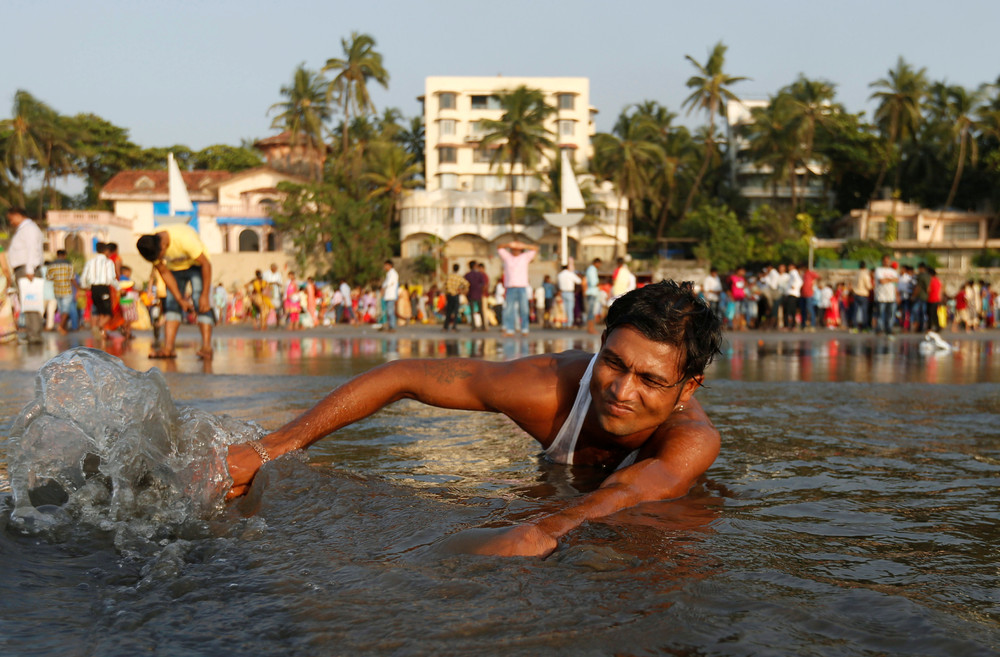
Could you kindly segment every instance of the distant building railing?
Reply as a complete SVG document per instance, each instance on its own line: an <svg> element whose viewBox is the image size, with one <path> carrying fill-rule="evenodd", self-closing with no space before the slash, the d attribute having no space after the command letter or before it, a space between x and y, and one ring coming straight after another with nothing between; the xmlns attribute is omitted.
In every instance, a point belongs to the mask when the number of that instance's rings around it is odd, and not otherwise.
<svg viewBox="0 0 1000 657"><path fill-rule="evenodd" d="M199 216L229 217L270 218L273 211L273 207L268 205L202 203L198 205Z"/></svg>
<svg viewBox="0 0 1000 657"><path fill-rule="evenodd" d="M132 229L134 219L116 216L113 212L104 211L54 210L49 210L46 214L46 221L50 229L67 230L79 230L114 226L126 229Z"/></svg>

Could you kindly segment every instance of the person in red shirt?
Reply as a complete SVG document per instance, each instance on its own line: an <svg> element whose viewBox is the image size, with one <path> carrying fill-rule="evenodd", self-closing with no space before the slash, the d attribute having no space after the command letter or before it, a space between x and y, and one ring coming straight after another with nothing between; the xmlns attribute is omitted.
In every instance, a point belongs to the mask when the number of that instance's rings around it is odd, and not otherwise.
<svg viewBox="0 0 1000 657"><path fill-rule="evenodd" d="M802 315L802 322L804 327L808 321L808 326L810 330L815 330L816 326L816 301L815 297L816 283L819 279L819 275L811 269L804 269L802 276L803 281L801 290L800 301L800 311Z"/></svg>
<svg viewBox="0 0 1000 657"><path fill-rule="evenodd" d="M929 322L930 330L937 331L941 331L941 326L939 320L938 309L942 301L942 283L936 272L936 268L930 267L928 271L931 277L928 287L927 300L927 310L929 317Z"/></svg>

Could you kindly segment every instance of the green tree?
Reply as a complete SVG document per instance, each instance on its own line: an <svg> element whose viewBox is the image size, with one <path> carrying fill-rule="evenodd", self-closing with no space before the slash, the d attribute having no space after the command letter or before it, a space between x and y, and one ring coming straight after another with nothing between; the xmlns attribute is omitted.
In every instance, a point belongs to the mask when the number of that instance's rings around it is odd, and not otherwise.
<svg viewBox="0 0 1000 657"><path fill-rule="evenodd" d="M410 119L409 125L396 135L395 139L412 157L414 161L419 167L419 177L422 181L425 177L425 128L422 115Z"/></svg>
<svg viewBox="0 0 1000 657"><path fill-rule="evenodd" d="M184 170L190 170L195 153L189 147L179 144L168 147L154 147L142 149L137 155L135 163L136 168L155 170L161 170L166 169L167 165L168 154L173 154L179 169Z"/></svg>
<svg viewBox="0 0 1000 657"><path fill-rule="evenodd" d="M655 101L646 101L636 106L636 113L644 123L648 141L659 147L663 155L658 165L654 165L649 179L647 199L651 211L655 218L655 233L658 244L665 235L668 223L679 216L678 198L683 186L692 184L691 174L696 168L699 155L689 130L685 127L672 125L677 115Z"/></svg>
<svg viewBox="0 0 1000 657"><path fill-rule="evenodd" d="M350 40L341 39L344 58L329 58L322 72L335 72L335 77L330 81L327 91L328 101L336 95L339 100L344 118L342 130L342 153L348 153L348 131L352 114L359 116L375 110L368 88L368 82L375 81L384 88L388 89L389 75L383 65L382 55L375 50L376 42L370 35L352 32Z"/></svg>
<svg viewBox="0 0 1000 657"><path fill-rule="evenodd" d="M682 102L682 107L688 107L688 114L695 109L703 111L707 114L707 127L704 157L701 167L696 176L680 216L686 216L692 205L707 171L715 150L715 120L717 116L724 117L726 102L739 100L729 87L748 78L728 75L723 70L727 48L721 41L716 44L705 63L701 64L689 55L684 56L697 69L697 74L687 79L686 86L694 91Z"/></svg>
<svg viewBox="0 0 1000 657"><path fill-rule="evenodd" d="M76 167L85 178L84 202L87 207L97 207L99 203L99 195L105 184L117 173L138 166L141 148L130 140L128 129L117 126L97 115L86 113L81 113L67 119L76 157Z"/></svg>
<svg viewBox="0 0 1000 657"><path fill-rule="evenodd" d="M276 225L292 242L297 266L303 269L312 267L331 280L345 279L353 282L366 284L378 280L384 260L391 254L390 238L382 222L376 221L377 205L366 199L353 197L338 185L330 182L302 184L279 183L279 190L286 194L280 208L273 215Z"/></svg>
<svg viewBox="0 0 1000 657"><path fill-rule="evenodd" d="M526 178L540 164L546 151L552 152L555 148L551 133L545 125L545 120L556 111L546 101L542 91L522 86L500 93L498 99L503 112L500 120L482 120L481 124L486 133L481 142L481 148L494 148L490 161L491 167L500 172L502 164L506 163L510 201L510 224L513 231L515 215L514 191L515 167L519 162L522 166L522 173Z"/></svg>
<svg viewBox="0 0 1000 657"><path fill-rule="evenodd" d="M233 146L222 144L215 144L194 153L191 163L194 169L205 170L217 170L235 172L262 166L263 160L259 152L254 149L244 145L238 146Z"/></svg>
<svg viewBox="0 0 1000 657"><path fill-rule="evenodd" d="M829 124L831 115L836 109L833 103L835 95L835 86L826 80L811 80L800 74L798 79L785 89L788 96L791 129L797 139L803 176L803 187L808 186L808 178L818 159L814 148L817 129Z"/></svg>
<svg viewBox="0 0 1000 657"><path fill-rule="evenodd" d="M782 181L789 185L792 209L798 205L797 188L795 180L796 164L800 157L801 143L793 122L792 99L788 93L780 93L770 99L766 106L752 108L751 113L751 122L743 129L748 139L748 153L755 166L769 178L772 186L772 199L776 203L778 199L777 187Z"/></svg>
<svg viewBox="0 0 1000 657"><path fill-rule="evenodd" d="M36 99L27 91L19 90L14 95L12 118L0 121L0 132L5 133L4 163L14 184L15 204L25 204L25 180L32 165L44 161L43 136L54 113L45 103Z"/></svg>
<svg viewBox="0 0 1000 657"><path fill-rule="evenodd" d="M928 88L925 68L915 70L900 56L894 69L889 71L888 76L871 83L869 87L877 90L868 98L878 102L874 117L877 124L883 135L892 146L897 164L894 188L898 190L900 186L902 144L907 138L914 139L921 123L923 102ZM888 159L884 164L875 185L873 196L878 193L883 181L889 164Z"/></svg>
<svg viewBox="0 0 1000 657"><path fill-rule="evenodd" d="M387 230L399 225L399 203L404 191L418 186L420 168L403 148L397 144L385 141L379 141L370 150L370 156L366 164L367 170L361 178L372 186L368 199L389 198L390 210L386 215L384 225Z"/></svg>
<svg viewBox="0 0 1000 657"><path fill-rule="evenodd" d="M974 166L978 159L978 143L974 137L974 133L979 130L978 115L987 91L983 88L971 91L960 85L950 85L945 90L945 104L944 109L945 125L949 126L950 146L957 147L957 152L954 156L955 168L952 184L944 204L946 208L951 206L955 199L967 160Z"/></svg>
<svg viewBox="0 0 1000 657"><path fill-rule="evenodd" d="M613 183L618 193L628 199L627 234L632 235L635 214L642 201L650 192L650 180L656 168L665 166L665 155L661 147L652 140L654 126L648 117L632 108L627 108L619 116L611 133L598 133L594 138L594 167L599 175ZM620 204L616 204L615 257L619 256L617 235L621 224L621 213Z"/></svg>
<svg viewBox="0 0 1000 657"><path fill-rule="evenodd" d="M703 204L686 216L681 222L679 227L682 233L690 237L698 238L699 242L694 250L696 257L709 262L721 271L730 271L748 261L748 242L743 228L735 213L725 205Z"/></svg>
<svg viewBox="0 0 1000 657"><path fill-rule="evenodd" d="M322 178L322 161L325 155L326 147L324 139L325 131L325 122L333 115L325 91L326 81L321 75L309 70L302 64L294 71L292 84L281 87L280 92L285 99L271 106L268 112L277 111L272 122L272 128L288 131L292 148L302 145L311 153L315 153L319 155L315 161L310 160L310 177L317 181ZM291 158L287 163L291 166Z"/></svg>
<svg viewBox="0 0 1000 657"><path fill-rule="evenodd" d="M824 124L819 127L816 138L816 149L822 152L829 165L828 176L836 196L836 207L842 215L853 209L864 206L871 195L875 180L888 156L886 141L880 138L876 132L875 127L863 121L861 114L852 114L839 110L832 113Z"/></svg>

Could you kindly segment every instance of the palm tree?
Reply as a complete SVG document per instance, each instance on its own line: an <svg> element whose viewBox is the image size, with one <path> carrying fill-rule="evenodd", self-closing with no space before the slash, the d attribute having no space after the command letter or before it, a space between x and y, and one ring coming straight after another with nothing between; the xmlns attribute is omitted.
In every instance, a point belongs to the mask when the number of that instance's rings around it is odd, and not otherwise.
<svg viewBox="0 0 1000 657"><path fill-rule="evenodd" d="M972 92L959 85L947 86L945 94L946 104L944 109L948 119L946 123L950 128L951 141L953 145L957 142L958 148L956 168L951 187L944 205L946 208L951 206L957 193L967 158L974 167L978 159L978 144L972 134L979 129L978 115L986 95L986 89L980 88Z"/></svg>
<svg viewBox="0 0 1000 657"><path fill-rule="evenodd" d="M383 65L382 55L375 50L376 42L370 35L352 32L350 40L341 39L344 58L329 58L323 69L324 73L330 71L337 72L327 88L327 98L331 99L335 93L340 101L344 118L342 130L342 153L348 153L348 131L350 126L352 108L355 116L375 111L367 86L369 81L374 80L384 88L388 89L389 75Z"/></svg>
<svg viewBox="0 0 1000 657"><path fill-rule="evenodd" d="M752 122L745 128L749 142L748 153L755 166L764 170L771 169L770 177L775 201L777 197L777 184L786 179L790 187L791 202L793 210L798 204L795 179L796 162L801 158L802 145L799 133L794 128L792 98L786 93L778 93L765 107L756 107L751 110Z"/></svg>
<svg viewBox="0 0 1000 657"><path fill-rule="evenodd" d="M619 116L611 133L597 133L594 138L594 166L600 175L614 184L619 195L626 197L629 202L627 233L631 234L633 220L639 203L648 195L651 173L665 162L665 156L661 147L651 140L652 125L648 118L637 112L626 109ZM620 203L616 205L615 254L617 259L619 242L617 236L620 225Z"/></svg>
<svg viewBox="0 0 1000 657"><path fill-rule="evenodd" d="M887 78L881 78L870 84L869 88L878 89L868 98L879 103L874 115L877 124L885 138L892 144L896 154L897 163L901 158L901 144L908 135L912 140L917 133L921 120L923 103L928 87L925 67L916 71L900 56L895 69L890 70ZM873 189L873 196L879 192L889 163L885 162ZM897 165L894 188L898 191L900 183L901 167Z"/></svg>
<svg viewBox="0 0 1000 657"><path fill-rule="evenodd" d="M42 150L42 157L37 164L43 175L38 202L38 217L44 216L45 198L49 193L53 193L49 203L58 207L58 195L52 187L52 179L66 176L78 171L74 159L77 153L70 136L70 121L48 108L38 131L39 144Z"/></svg>
<svg viewBox="0 0 1000 657"><path fill-rule="evenodd" d="M303 144L310 155L318 155L317 162L310 162L310 170L315 180L319 181L322 177L322 162L325 157L326 147L324 140L325 122L332 116L332 110L327 101L324 89L325 81L321 75L306 69L302 63L295 71L291 85L281 87L281 94L287 98L283 101L272 105L269 111L280 110L271 123L273 128L289 131L292 150L299 144Z"/></svg>
<svg viewBox="0 0 1000 657"><path fill-rule="evenodd" d="M737 96L728 88L732 85L749 78L726 75L723 70L725 55L727 48L720 40L713 49L703 66L689 55L684 56L697 70L698 74L689 78L685 85L694 90L682 104L688 108L688 114L696 108L705 111L708 117L704 159L687 198L681 216L685 216L691 207L714 153L715 116L725 116L725 106L727 101L738 101Z"/></svg>
<svg viewBox="0 0 1000 657"><path fill-rule="evenodd" d="M374 186L367 198L374 199L387 196L391 202L390 221L386 221L386 229L390 229L393 222L399 224L399 202L404 190L416 188L420 183L419 177L420 167L413 160L412 156L397 144L380 140L371 146L368 169L361 178Z"/></svg>
<svg viewBox="0 0 1000 657"><path fill-rule="evenodd" d="M523 85L513 90L501 92L498 98L503 114L499 120L482 119L481 124L486 133L480 143L483 148L495 147L489 164L499 172L503 162L508 164L508 182L510 197L510 211L509 222L513 231L515 206L514 197L514 174L516 163L522 163L522 173L525 177L538 166L545 151L555 149L555 145L551 138L552 134L545 125L546 119L555 112L555 108L547 104L543 92Z"/></svg>
<svg viewBox="0 0 1000 657"><path fill-rule="evenodd" d="M25 178L28 170L33 163L44 161L44 150L41 137L47 122L54 112L44 103L36 99L27 91L19 90L14 95L12 118L0 121L0 133L6 133L6 146L4 154L4 164L16 181L17 203L23 205L25 198Z"/></svg>
<svg viewBox="0 0 1000 657"><path fill-rule="evenodd" d="M653 170L650 180L650 191L649 197L651 208L656 216L656 236L658 244L664 236L667 224L672 215L676 216L676 206L678 193L682 182L690 182L690 172L694 171L698 154L690 133L686 126L673 126L673 120L678 116L655 101L647 101L636 105L636 113L646 122L645 127L649 134L647 138L663 150L663 164Z"/></svg>
<svg viewBox="0 0 1000 657"><path fill-rule="evenodd" d="M832 103L835 95L835 86L826 80L811 80L800 74L799 78L787 88L790 104L792 128L801 143L801 155L804 174L803 187L808 186L808 179L814 159L814 142L817 128L829 126L831 113L836 109Z"/></svg>
<svg viewBox="0 0 1000 657"><path fill-rule="evenodd" d="M396 140L413 158L415 162L420 168L419 176L424 179L425 173L425 130L422 116L410 118L409 128L405 128L396 136Z"/></svg>

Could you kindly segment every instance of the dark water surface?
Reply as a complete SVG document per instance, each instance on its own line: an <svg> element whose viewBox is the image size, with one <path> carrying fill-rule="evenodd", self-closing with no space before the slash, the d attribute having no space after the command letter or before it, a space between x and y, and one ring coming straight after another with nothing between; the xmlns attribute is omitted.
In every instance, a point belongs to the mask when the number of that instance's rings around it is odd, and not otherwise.
<svg viewBox="0 0 1000 657"><path fill-rule="evenodd" d="M1000 653L1000 384L998 342L964 341L953 355L923 357L911 341L733 339L699 398L724 437L722 453L702 483L685 499L644 505L577 529L545 560L463 556L453 550L471 528L504 526L554 510L600 483L592 471L541 464L535 444L502 416L432 409L406 400L321 442L302 459L282 458L264 468L251 495L191 536L166 542L154 555L120 555L98 534L51 542L0 530L0 655L500 655L987 655ZM593 345L588 340L466 341L302 338L299 342L231 339L219 346L208 377L190 357L163 366L174 401L276 428L353 374L395 357L461 355L496 359ZM33 371L53 354L10 353L0 371L0 434L32 395ZM141 341L121 355L132 367L148 368Z"/></svg>

